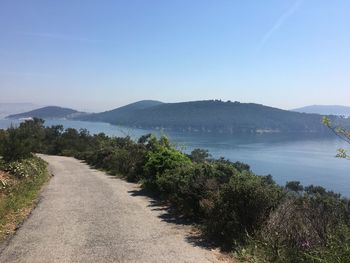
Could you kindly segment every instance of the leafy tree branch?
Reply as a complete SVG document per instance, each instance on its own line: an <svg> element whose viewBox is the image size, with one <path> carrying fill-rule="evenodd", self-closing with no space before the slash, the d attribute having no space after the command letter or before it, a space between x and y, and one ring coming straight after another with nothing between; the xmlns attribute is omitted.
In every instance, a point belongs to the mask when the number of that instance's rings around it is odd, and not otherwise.
<svg viewBox="0 0 350 263"><path fill-rule="evenodd" d="M347 130L341 127L334 126L328 117L324 117L322 121L322 123L326 126L338 137L349 144L350 144L350 131ZM337 150L336 158L342 158L350 160L350 157L347 150L342 148L341 148Z"/></svg>

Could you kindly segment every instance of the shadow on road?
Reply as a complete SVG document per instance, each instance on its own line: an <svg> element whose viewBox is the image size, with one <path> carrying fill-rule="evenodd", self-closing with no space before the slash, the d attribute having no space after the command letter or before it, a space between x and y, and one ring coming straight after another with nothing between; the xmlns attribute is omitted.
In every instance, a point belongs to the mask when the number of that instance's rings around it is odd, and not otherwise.
<svg viewBox="0 0 350 263"><path fill-rule="evenodd" d="M208 240L210 239L204 235L198 228L199 222L195 220L182 216L177 213L176 212L175 208L168 203L161 200L154 194L144 189L137 190L132 190L127 192L134 197L138 197L140 196L149 198L149 203L148 208L149 207L154 211L159 211L161 212L158 216L162 221L167 223L174 224L181 226L192 226L193 228L191 232L186 235L185 240L193 246L197 247L201 247L207 249L215 249L219 247Z"/></svg>

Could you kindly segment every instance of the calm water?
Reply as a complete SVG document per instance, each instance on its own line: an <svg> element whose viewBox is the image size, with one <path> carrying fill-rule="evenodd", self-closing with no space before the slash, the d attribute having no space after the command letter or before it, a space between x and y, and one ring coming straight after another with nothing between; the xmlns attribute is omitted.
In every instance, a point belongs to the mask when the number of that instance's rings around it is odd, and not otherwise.
<svg viewBox="0 0 350 263"><path fill-rule="evenodd" d="M286 181L295 180L301 181L305 185L312 184L324 186L328 189L341 193L346 196L350 196L350 161L334 158L336 149L341 147L350 148L350 146L336 138L324 138L311 136L298 138L288 135L238 136L226 135L175 133L169 133L168 135L173 143L183 150L187 152L195 148L201 148L208 149L213 157L224 157L234 161L241 161L250 164L254 172L261 175L271 174L276 182L284 185ZM104 132L108 135L115 136L124 136L128 135L133 138L137 138L153 131L114 126L109 124L61 120L47 120L45 124L50 125L61 124L65 127L78 128L86 128L92 133ZM0 128L5 128L10 126L11 122L16 125L18 121L0 120Z"/></svg>

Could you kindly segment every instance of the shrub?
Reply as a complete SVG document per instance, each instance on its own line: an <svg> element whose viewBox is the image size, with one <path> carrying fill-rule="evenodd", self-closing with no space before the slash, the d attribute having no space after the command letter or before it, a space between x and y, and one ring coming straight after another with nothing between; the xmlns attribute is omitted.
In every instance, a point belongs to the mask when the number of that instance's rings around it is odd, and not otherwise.
<svg viewBox="0 0 350 263"><path fill-rule="evenodd" d="M0 129L0 156L3 156L4 148L4 142L6 138L7 135L5 130Z"/></svg>
<svg viewBox="0 0 350 263"><path fill-rule="evenodd" d="M199 149L195 149L190 153L189 158L194 162L198 162L196 163L204 162L208 160L209 157L210 159L210 155L208 151L209 150Z"/></svg>
<svg viewBox="0 0 350 263"><path fill-rule="evenodd" d="M34 177L46 169L46 165L44 161L43 161L37 157L33 157L28 159L24 159L20 161L14 161L6 163L1 166L1 168L10 174L17 177L17 178L21 178Z"/></svg>
<svg viewBox="0 0 350 263"><path fill-rule="evenodd" d="M327 238L327 242L325 245L318 248L312 251L305 252L303 256L306 262L316 262L333 263L333 262L337 263L350 262L350 227L344 224L339 224L333 232L328 234Z"/></svg>
<svg viewBox="0 0 350 263"><path fill-rule="evenodd" d="M10 180L5 189L1 189L0 208L0 240L9 233L27 216L26 212L28 209L23 210L23 208L31 208L34 200L35 200L42 186L47 180L49 178L49 174L46 168L46 163L42 160L36 157L23 160L19 162L17 161L13 163L1 165L1 169L7 166L9 172Z"/></svg>
<svg viewBox="0 0 350 263"><path fill-rule="evenodd" d="M27 158L31 156L31 150L30 143L28 140L24 140L24 139L18 129L13 128L9 128L5 137L3 140L2 145L2 151L3 159L7 162L19 160Z"/></svg>
<svg viewBox="0 0 350 263"><path fill-rule="evenodd" d="M147 152L145 146L141 144L135 144L129 149L128 150L128 156L130 160L128 171L126 174L128 181L135 182L141 180L144 171L144 167L147 160L146 156Z"/></svg>
<svg viewBox="0 0 350 263"><path fill-rule="evenodd" d="M269 218L263 228L261 235L263 243L265 244L264 249L268 259L272 261L280 260L282 262L300 262L305 259L305 255L309 255L309 261L312 255L317 255L321 259L331 245L342 240L347 243L350 237L346 235L350 232L345 231L345 235L340 235L339 228L347 229L346 225L348 220L349 214L348 210L349 204L347 200L339 198L340 196L331 192L327 192L324 188L311 186L303 188L306 192L300 192L302 188L298 183L288 183L290 189L296 189L299 194L295 195L291 194L280 206L271 213ZM341 254L346 251L346 246L337 250ZM329 261L319 261L315 260L315 262L331 262Z"/></svg>
<svg viewBox="0 0 350 263"><path fill-rule="evenodd" d="M151 190L158 191L157 186L157 182L156 184L157 177L162 176L162 174L168 170L174 169L191 163L190 159L182 153L175 149L171 147L165 139L161 138L154 150L149 152L146 156L146 162L144 168L144 174L142 179L143 181L143 185Z"/></svg>
<svg viewBox="0 0 350 263"><path fill-rule="evenodd" d="M262 178L249 174L250 175L235 176L231 178L229 183L224 186L221 190L208 219L205 223L206 230L209 235L229 247L233 246L235 241L243 242L248 234L251 235L258 230L269 214L278 204L281 199L283 193L279 187L275 185L266 183Z"/></svg>
<svg viewBox="0 0 350 263"><path fill-rule="evenodd" d="M187 165L183 165L173 169L165 171L163 174L157 176L156 183L160 192L174 204L179 212L186 216L190 216L197 219L202 219L206 217L210 208L211 208L216 195L222 184L220 182L225 175L216 169L215 165L209 164L194 164L188 163Z"/></svg>
<svg viewBox="0 0 350 263"><path fill-rule="evenodd" d="M105 169L113 174L119 174L126 175L129 171L130 170L132 165L132 161L129 155L130 155L129 151L125 149L122 149L116 148L107 156L103 159L104 164L103 166Z"/></svg>

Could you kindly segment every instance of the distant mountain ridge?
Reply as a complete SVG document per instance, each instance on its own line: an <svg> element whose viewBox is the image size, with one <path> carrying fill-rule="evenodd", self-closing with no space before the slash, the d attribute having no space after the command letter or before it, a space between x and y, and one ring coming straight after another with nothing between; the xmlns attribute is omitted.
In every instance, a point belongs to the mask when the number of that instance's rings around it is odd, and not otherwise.
<svg viewBox="0 0 350 263"><path fill-rule="evenodd" d="M155 101L151 103L146 103L143 101L130 104L110 111L77 117L78 120L107 122L112 124L151 129L161 129L177 131L200 132L239 133L263 133L286 132L328 132L327 128L321 124L322 116L315 114L310 114L288 111L253 103L225 102L217 100L208 100L206 101L198 101L174 103L163 103ZM334 116L330 119L335 123L340 123L346 127L350 127L350 120L343 120Z"/></svg>
<svg viewBox="0 0 350 263"><path fill-rule="evenodd" d="M99 113L90 114L83 116L76 117L80 120L97 121L105 122L112 123L114 123L118 119L124 119L129 117L138 111L141 111L151 107L157 106L163 104L162 102L154 100L144 100L126 105L112 110Z"/></svg>
<svg viewBox="0 0 350 263"><path fill-rule="evenodd" d="M72 118L80 115L85 113L83 113L73 109L60 107L56 106L49 106L45 107L26 112L7 116L6 118L11 119L32 118L36 117L37 118L49 119L66 118Z"/></svg>
<svg viewBox="0 0 350 263"><path fill-rule="evenodd" d="M293 111L305 113L312 113L324 115L341 115L350 116L350 107L346 106L336 105L309 105L311 106L306 106L301 108L293 109Z"/></svg>
<svg viewBox="0 0 350 263"><path fill-rule="evenodd" d="M301 113L265 106L260 104L213 100L197 101L173 103L165 103L153 100L144 100L111 110L99 113L88 114L79 112L72 109L53 106L46 107L23 113L8 116L8 118L18 119L23 118L36 117L46 119L55 118L99 122L105 122L116 125L122 125L132 127L150 129L163 129L169 131L198 132L229 133L227 134L244 133L296 133L300 132L309 133L325 133L330 131L322 124L322 115L318 114ZM346 128L350 128L350 118L343 118L335 116L328 116L335 125L340 125Z"/></svg>

